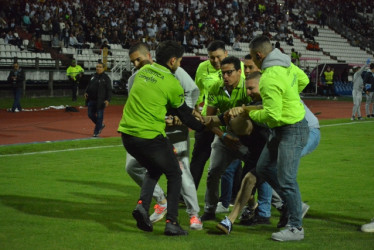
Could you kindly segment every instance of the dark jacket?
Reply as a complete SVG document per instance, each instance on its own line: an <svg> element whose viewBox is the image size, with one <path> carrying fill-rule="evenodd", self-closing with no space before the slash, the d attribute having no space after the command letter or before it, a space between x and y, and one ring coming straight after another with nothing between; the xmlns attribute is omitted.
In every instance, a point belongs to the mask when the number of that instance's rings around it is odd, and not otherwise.
<svg viewBox="0 0 374 250"><path fill-rule="evenodd" d="M23 82L25 79L25 71L24 73L23 69L19 68L17 71L13 69L10 72L7 79L8 83L12 84L12 87L15 88L23 88ZM14 76L18 77L17 78L15 81L11 78Z"/></svg>
<svg viewBox="0 0 374 250"><path fill-rule="evenodd" d="M362 74L363 81L365 90L370 92L374 92L374 73L370 71L364 71Z"/></svg>
<svg viewBox="0 0 374 250"><path fill-rule="evenodd" d="M108 75L104 73L100 74L94 73L96 74L93 74L90 80L85 92L87 93L88 97L88 101L96 101L97 103L97 108L100 109L105 108L105 104L104 101L110 101L112 93L112 88L111 81Z"/></svg>

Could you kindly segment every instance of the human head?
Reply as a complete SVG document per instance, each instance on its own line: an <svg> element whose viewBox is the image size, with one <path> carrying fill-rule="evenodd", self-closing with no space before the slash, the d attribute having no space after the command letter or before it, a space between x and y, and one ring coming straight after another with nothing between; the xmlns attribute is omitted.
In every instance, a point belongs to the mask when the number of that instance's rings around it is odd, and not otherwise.
<svg viewBox="0 0 374 250"><path fill-rule="evenodd" d="M221 70L224 83L226 87L230 86L235 87L237 86L240 80L241 74L242 72L241 67L241 63L238 57L230 56L223 59L220 64L221 64Z"/></svg>
<svg viewBox="0 0 374 250"><path fill-rule="evenodd" d="M184 47L177 42L170 40L166 40L168 41L164 41L159 44L156 50L156 59L157 63L166 67L167 67L174 73L176 70L180 65L184 51Z"/></svg>
<svg viewBox="0 0 374 250"><path fill-rule="evenodd" d="M76 65L76 60L74 58L71 62L71 66L75 67Z"/></svg>
<svg viewBox="0 0 374 250"><path fill-rule="evenodd" d="M98 62L96 66L96 73L98 74L102 74L104 71L104 64L102 62Z"/></svg>
<svg viewBox="0 0 374 250"><path fill-rule="evenodd" d="M265 36L261 36L257 36L249 43L250 54L256 66L257 66L260 70L262 65L263 61L266 57L272 50L272 46L269 38Z"/></svg>
<svg viewBox="0 0 374 250"><path fill-rule="evenodd" d="M13 68L16 70L20 69L19 68L19 66L18 62L14 62L13 64Z"/></svg>
<svg viewBox="0 0 374 250"><path fill-rule="evenodd" d="M146 60L151 61L149 62L153 63L153 61L150 53L149 46L145 43L140 42L130 47L129 51L129 55L131 63L138 69L140 68L139 65L141 61Z"/></svg>
<svg viewBox="0 0 374 250"><path fill-rule="evenodd" d="M252 100L256 102L261 101L262 98L261 97L259 87L259 83L261 76L261 72L257 71L246 76L245 85L246 85L247 95L250 96Z"/></svg>
<svg viewBox="0 0 374 250"><path fill-rule="evenodd" d="M226 49L225 48L225 44L224 42L219 40L215 40L210 43L207 48L209 60L211 64L216 70L220 69L222 60L227 57L228 53Z"/></svg>
<svg viewBox="0 0 374 250"><path fill-rule="evenodd" d="M256 71L260 71L258 67L257 67L252 59L251 55L249 54L247 54L244 58L244 72L246 76Z"/></svg>

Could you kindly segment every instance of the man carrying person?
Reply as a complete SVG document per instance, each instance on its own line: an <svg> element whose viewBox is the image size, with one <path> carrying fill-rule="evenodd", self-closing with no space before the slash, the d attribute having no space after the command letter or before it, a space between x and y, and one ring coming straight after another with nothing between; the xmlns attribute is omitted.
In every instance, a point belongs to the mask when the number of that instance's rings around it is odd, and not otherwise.
<svg viewBox="0 0 374 250"><path fill-rule="evenodd" d="M168 196L165 232L166 235L187 235L187 231L183 230L178 223L178 201L182 183L180 165L175 155L172 144L166 137L165 130L165 118L168 108L173 108L175 113L185 125L201 132L205 127L201 122L202 118L199 113L188 107L184 98L184 91L179 82L173 74L180 65L184 51L183 47L174 41L165 41L160 43L156 51L156 57L157 63L143 66L137 73L127 101L123 111L123 115L119 125L118 131L122 133L122 141L125 148L147 171L142 186L139 200L135 209L132 214L137 222L137 227L144 231L153 231L153 227L148 214L155 186L162 174L166 175L168 185L167 192ZM194 115L198 117L200 121L195 118Z"/></svg>
<svg viewBox="0 0 374 250"><path fill-rule="evenodd" d="M302 148L306 145L309 131L307 122L304 118L305 114L305 110L300 100L299 94L309 82L307 75L300 69L291 63L289 56L283 54L277 49L273 50L269 39L264 36L258 36L251 41L249 46L251 55L255 63L262 71L262 76L259 85L263 103L263 109L250 111L248 116L256 123L266 124L270 129L271 134L260 156L256 169L258 175L270 184L275 191L279 194L284 202L289 215L289 226L284 230L272 234L272 239L279 241L302 240L304 237L304 230L302 226L301 197L297 181L297 172L300 160Z"/></svg>
<svg viewBox="0 0 374 250"><path fill-rule="evenodd" d="M190 229L197 230L201 230L203 227L198 215L200 208L198 203L197 194L193 179L189 169L189 153L190 145L188 128L182 124L177 116L168 116L167 120L166 135L175 148L177 157L182 169L182 185L181 194L185 201L187 207L187 211L190 216ZM187 105L191 108L193 108L199 95L199 91L193 80L183 68L179 67L175 72L175 76L180 82L185 92L185 100ZM152 64L153 62L147 43L138 43L129 48L129 56L136 69L139 70L146 63ZM147 170L130 154L127 151L126 160L126 171L135 182L140 186L142 186ZM167 201L164 192L160 186L156 184L153 195L157 203L154 207L155 211L150 217L150 221L154 223L161 220L167 212ZM133 85L136 74L135 72L128 80L128 90L129 94Z"/></svg>

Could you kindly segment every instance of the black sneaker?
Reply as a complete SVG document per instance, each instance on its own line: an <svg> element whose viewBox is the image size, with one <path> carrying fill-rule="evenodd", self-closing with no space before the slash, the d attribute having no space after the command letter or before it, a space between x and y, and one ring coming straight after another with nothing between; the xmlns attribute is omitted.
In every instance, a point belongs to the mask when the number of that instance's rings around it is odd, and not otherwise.
<svg viewBox="0 0 374 250"><path fill-rule="evenodd" d="M182 229L180 225L176 222L173 222L169 220L166 220L166 224L164 234L170 236L181 236L188 235L188 232Z"/></svg>
<svg viewBox="0 0 374 250"><path fill-rule="evenodd" d="M280 217L279 221L277 225L277 228L281 228L286 226L288 222L289 216L287 207L283 205L282 207L277 210L280 212Z"/></svg>
<svg viewBox="0 0 374 250"><path fill-rule="evenodd" d="M148 214L141 203L141 201L139 201L135 209L132 213L133 217L136 219L138 228L144 231L151 232L153 231L153 226L149 219L149 215Z"/></svg>
<svg viewBox="0 0 374 250"><path fill-rule="evenodd" d="M374 114L371 114L370 117L374 117Z"/></svg>
<svg viewBox="0 0 374 250"><path fill-rule="evenodd" d="M210 213L204 212L204 213L200 218L201 221L216 220L216 216L215 213Z"/></svg>
<svg viewBox="0 0 374 250"><path fill-rule="evenodd" d="M271 224L270 221L270 217L265 217L261 216L256 213L256 215L249 220L245 221L241 220L240 223L242 225L252 226L262 224Z"/></svg>
<svg viewBox="0 0 374 250"><path fill-rule="evenodd" d="M240 220L240 224L246 224L246 222L250 221L255 215L255 209L250 209L249 207L245 207L245 208L242 213L239 219Z"/></svg>

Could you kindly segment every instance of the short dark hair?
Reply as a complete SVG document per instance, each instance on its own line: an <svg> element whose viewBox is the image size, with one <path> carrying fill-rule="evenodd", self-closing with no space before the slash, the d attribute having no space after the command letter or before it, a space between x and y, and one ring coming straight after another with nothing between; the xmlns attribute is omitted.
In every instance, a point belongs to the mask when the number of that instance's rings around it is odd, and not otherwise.
<svg viewBox="0 0 374 250"><path fill-rule="evenodd" d="M138 51L140 51L145 54L149 52L150 50L149 46L148 45L148 44L141 42L139 42L135 44L130 47L129 50L128 54L130 55L135 52Z"/></svg>
<svg viewBox="0 0 374 250"><path fill-rule="evenodd" d="M222 65L229 64L233 64L236 71L237 70L241 69L241 62L239 58L233 56L229 56L225 58L221 61L221 68L222 66Z"/></svg>
<svg viewBox="0 0 374 250"><path fill-rule="evenodd" d="M216 41L213 41L208 45L207 50L209 52L215 51L219 49L221 49L225 51L226 50L225 47L225 43L223 41L219 40L214 40Z"/></svg>
<svg viewBox="0 0 374 250"><path fill-rule="evenodd" d="M246 54L248 55L245 55L244 59L247 60L252 60L252 56L250 54Z"/></svg>
<svg viewBox="0 0 374 250"><path fill-rule="evenodd" d="M246 80L258 79L260 78L262 74L261 73L260 71L256 71L254 72L253 72L246 76L245 80L248 81Z"/></svg>
<svg viewBox="0 0 374 250"><path fill-rule="evenodd" d="M181 58L183 55L184 51L184 47L177 42L170 40L166 40L168 41L164 41L159 44L156 50L156 59L157 63L166 66L169 60L174 57Z"/></svg>
<svg viewBox="0 0 374 250"><path fill-rule="evenodd" d="M272 49L271 41L270 40L267 36L259 35L252 39L252 40L249 45L249 49L254 51L257 52L261 51L259 52L266 53L264 52L270 53Z"/></svg>

